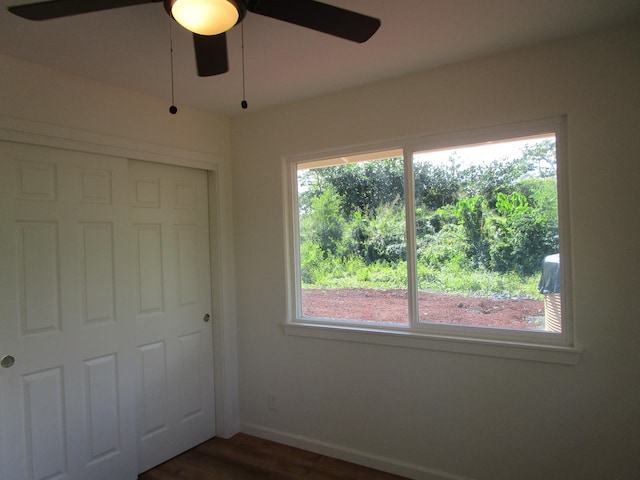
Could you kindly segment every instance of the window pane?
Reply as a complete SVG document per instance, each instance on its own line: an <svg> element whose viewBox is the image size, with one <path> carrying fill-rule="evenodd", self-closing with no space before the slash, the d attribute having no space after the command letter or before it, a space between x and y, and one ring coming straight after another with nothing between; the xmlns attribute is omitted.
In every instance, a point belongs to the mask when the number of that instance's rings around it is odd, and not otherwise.
<svg viewBox="0 0 640 480"><path fill-rule="evenodd" d="M404 326L409 325L406 262L404 183L403 161L398 152L392 158L386 157L391 152L382 152L380 156L372 155L299 164L297 168L299 273L302 317L352 321Z"/></svg>
<svg viewBox="0 0 640 480"><path fill-rule="evenodd" d="M540 136L467 146L444 150L415 152L413 157L418 301L418 322L515 329L560 331L559 300L559 249L555 135Z"/></svg>

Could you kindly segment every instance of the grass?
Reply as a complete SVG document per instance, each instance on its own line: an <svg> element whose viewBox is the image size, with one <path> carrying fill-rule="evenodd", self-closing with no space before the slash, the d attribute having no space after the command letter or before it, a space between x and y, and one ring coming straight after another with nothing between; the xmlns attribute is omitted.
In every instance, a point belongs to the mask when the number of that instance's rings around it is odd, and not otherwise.
<svg viewBox="0 0 640 480"><path fill-rule="evenodd" d="M541 299L542 295L537 290L539 275L534 275L524 278L514 273L504 274L455 266L448 266L437 268L418 265L418 289L436 292L469 296L496 296ZM407 271L406 262L391 264L384 262L367 265L360 259L355 258L347 259L329 259L317 265L314 269L306 271L303 276L307 281L302 284L302 288L324 288L331 289L354 288L391 289L407 289Z"/></svg>

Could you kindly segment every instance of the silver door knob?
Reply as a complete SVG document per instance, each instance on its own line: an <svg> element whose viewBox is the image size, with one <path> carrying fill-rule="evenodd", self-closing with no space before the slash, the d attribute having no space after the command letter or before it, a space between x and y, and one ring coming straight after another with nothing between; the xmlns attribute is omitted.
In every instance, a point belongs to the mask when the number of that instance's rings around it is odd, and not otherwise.
<svg viewBox="0 0 640 480"><path fill-rule="evenodd" d="M0 365L4 368L10 368L15 363L15 359L13 356L9 355L4 355L0 360Z"/></svg>
<svg viewBox="0 0 640 480"><path fill-rule="evenodd" d="M210 318L210 316L208 313L204 315L203 320L205 322L209 322Z"/></svg>

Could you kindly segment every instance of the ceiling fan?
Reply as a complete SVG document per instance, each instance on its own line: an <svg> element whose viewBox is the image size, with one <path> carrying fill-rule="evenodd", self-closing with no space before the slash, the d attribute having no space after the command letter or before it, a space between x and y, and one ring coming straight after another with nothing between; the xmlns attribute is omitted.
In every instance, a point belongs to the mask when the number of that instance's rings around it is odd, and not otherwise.
<svg viewBox="0 0 640 480"><path fill-rule="evenodd" d="M142 4L163 2L165 10L179 23L193 33L194 45L198 75L203 77L221 74L228 71L227 45L225 32L242 21L247 12L255 13L360 43L367 41L379 28L380 20L372 17L313 0L50 0L42 2L7 7L10 13L31 20L46 20L86 13Z"/></svg>

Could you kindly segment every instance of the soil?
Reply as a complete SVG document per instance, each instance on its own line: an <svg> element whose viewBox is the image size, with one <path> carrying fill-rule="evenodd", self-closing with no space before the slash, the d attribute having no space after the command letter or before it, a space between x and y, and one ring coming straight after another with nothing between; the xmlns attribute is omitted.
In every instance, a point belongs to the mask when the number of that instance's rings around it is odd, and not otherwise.
<svg viewBox="0 0 640 480"><path fill-rule="evenodd" d="M512 298L484 298L424 292L418 294L419 322L455 324L503 328L524 329L537 329L544 328L544 302L539 300ZM408 324L408 311L407 292L402 290L389 290L355 289L302 289L302 308L304 317L313 317L358 320L365 322L379 322L397 324Z"/></svg>

